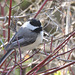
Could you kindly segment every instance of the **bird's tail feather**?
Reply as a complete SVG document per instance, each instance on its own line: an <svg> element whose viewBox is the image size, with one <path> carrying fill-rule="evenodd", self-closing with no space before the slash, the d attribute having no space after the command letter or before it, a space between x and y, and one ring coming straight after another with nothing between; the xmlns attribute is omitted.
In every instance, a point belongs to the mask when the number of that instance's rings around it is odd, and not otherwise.
<svg viewBox="0 0 75 75"><path fill-rule="evenodd" d="M8 51L7 52L0 60L0 68L2 66L4 62L8 57L8 56L14 52L14 49Z"/></svg>

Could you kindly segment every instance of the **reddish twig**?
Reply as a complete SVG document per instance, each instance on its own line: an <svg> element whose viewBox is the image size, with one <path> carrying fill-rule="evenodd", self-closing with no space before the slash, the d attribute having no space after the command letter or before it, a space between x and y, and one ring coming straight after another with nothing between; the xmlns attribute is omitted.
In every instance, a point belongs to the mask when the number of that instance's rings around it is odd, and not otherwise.
<svg viewBox="0 0 75 75"><path fill-rule="evenodd" d="M74 72L73 72L71 67L69 67L72 74L73 75L75 75Z"/></svg>
<svg viewBox="0 0 75 75"><path fill-rule="evenodd" d="M3 73L6 71L6 70L12 59L13 58L11 58L7 65L5 67ZM5 74L3 74L1 74L3 75Z"/></svg>
<svg viewBox="0 0 75 75"><path fill-rule="evenodd" d="M15 64L15 65L19 66L22 70L22 66L16 62L14 60Z"/></svg>
<svg viewBox="0 0 75 75"><path fill-rule="evenodd" d="M47 2L48 0L46 0L45 0L41 7L38 11L34 17L35 19L36 17L40 12L44 6ZM53 1L51 0L49 0L49 1Z"/></svg>
<svg viewBox="0 0 75 75"><path fill-rule="evenodd" d="M55 56L53 55L52 59L51 59L46 63L44 65L40 65L38 70L43 67L49 63L57 57L65 54L70 52L74 50L75 48L72 49L66 52L59 54Z"/></svg>
<svg viewBox="0 0 75 75"><path fill-rule="evenodd" d="M0 64L0 69L2 67L8 57ZM13 49L10 55L13 53L14 53L14 51Z"/></svg>
<svg viewBox="0 0 75 75"><path fill-rule="evenodd" d="M69 35L71 36L67 37L67 39L62 42L62 43L52 52L56 54L58 51L56 53L55 51L59 49L66 41L68 42L71 37L75 34L75 31L74 31ZM66 45L66 44L65 43L65 45Z"/></svg>
<svg viewBox="0 0 75 75"><path fill-rule="evenodd" d="M37 53L39 52L39 50L37 51L32 55L28 58L24 60L21 62L19 62L19 64L24 62L31 58Z"/></svg>
<svg viewBox="0 0 75 75"><path fill-rule="evenodd" d="M52 47L53 39L53 35L51 38L50 50L50 53L52 53Z"/></svg>
<svg viewBox="0 0 75 75"><path fill-rule="evenodd" d="M47 54L45 50L45 41L44 44L44 50L46 57L47 55Z"/></svg>
<svg viewBox="0 0 75 75"><path fill-rule="evenodd" d="M15 63L16 61L16 49L15 51Z"/></svg>
<svg viewBox="0 0 75 75"><path fill-rule="evenodd" d="M48 75L57 71L67 67L75 63L75 61L70 63L69 63L58 68L50 72L46 72L45 74L42 75Z"/></svg>
<svg viewBox="0 0 75 75"><path fill-rule="evenodd" d="M51 70L53 70L59 68L61 66L57 67L54 67L50 69L40 72L37 74L45 73Z"/></svg>
<svg viewBox="0 0 75 75"><path fill-rule="evenodd" d="M10 30L9 26L10 26L11 14L12 2L12 0L10 0L10 3L9 14L8 26L8 42L10 39Z"/></svg>
<svg viewBox="0 0 75 75"><path fill-rule="evenodd" d="M7 73L6 75L10 75L10 74L16 66L15 64Z"/></svg>
<svg viewBox="0 0 75 75"><path fill-rule="evenodd" d="M36 75L36 72L40 69L39 66L35 72L33 72L33 75Z"/></svg>
<svg viewBox="0 0 75 75"><path fill-rule="evenodd" d="M52 55L50 54L48 57L39 64L34 67L31 71L30 71L25 75L28 75L37 68L45 63Z"/></svg>
<svg viewBox="0 0 75 75"><path fill-rule="evenodd" d="M13 70L16 66L26 61L31 58L37 53L39 52L39 50L37 51L31 56L23 61L19 63L14 65L7 73L7 75L9 75Z"/></svg>
<svg viewBox="0 0 75 75"><path fill-rule="evenodd" d="M71 54L73 51L71 51L68 56L67 60L70 58Z"/></svg>
<svg viewBox="0 0 75 75"><path fill-rule="evenodd" d="M46 64L45 63L42 67L48 64L49 62L53 60L57 57L65 54L70 52L74 50L75 48L72 49L66 52L59 54L55 56L51 59L50 60L50 61L49 60Z"/></svg>
<svg viewBox="0 0 75 75"><path fill-rule="evenodd" d="M71 71L72 75L75 75L74 72L73 72L71 67L69 67L70 71ZM69 54L67 60L69 59L71 54L73 51L73 49ZM65 63L64 62L64 64L65 64Z"/></svg>
<svg viewBox="0 0 75 75"><path fill-rule="evenodd" d="M20 63L22 60L21 54L20 43L18 41L18 37L17 39L17 42L19 50L20 58ZM22 62L20 65L21 68L20 69L20 75L22 75Z"/></svg>

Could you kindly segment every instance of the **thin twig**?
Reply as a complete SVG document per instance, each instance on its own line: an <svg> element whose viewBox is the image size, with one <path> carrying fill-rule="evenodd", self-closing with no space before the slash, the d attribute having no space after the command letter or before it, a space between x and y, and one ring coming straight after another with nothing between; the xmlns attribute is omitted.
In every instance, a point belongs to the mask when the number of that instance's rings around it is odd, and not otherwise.
<svg viewBox="0 0 75 75"><path fill-rule="evenodd" d="M70 63L69 63L58 68L50 72L47 72L44 74L41 75L48 75L57 71L67 67L75 63L75 61Z"/></svg>
<svg viewBox="0 0 75 75"><path fill-rule="evenodd" d="M52 53L52 47L53 39L53 35L51 38L50 50L50 53Z"/></svg>
<svg viewBox="0 0 75 75"><path fill-rule="evenodd" d="M35 19L36 17L40 12L44 6L47 2L49 0L45 0L43 4L34 17ZM52 0L50 0L50 1L51 1Z"/></svg>
<svg viewBox="0 0 75 75"><path fill-rule="evenodd" d="M10 27L9 29L10 24L11 14L12 2L12 0L10 0L10 3L9 14L8 26L8 42L10 39Z"/></svg>
<svg viewBox="0 0 75 75"><path fill-rule="evenodd" d="M20 63L22 60L21 51L20 47L20 43L18 42L18 38L16 38L17 40L17 42L19 50L20 58ZM20 75L22 75L22 62L20 65L21 68L20 69Z"/></svg>

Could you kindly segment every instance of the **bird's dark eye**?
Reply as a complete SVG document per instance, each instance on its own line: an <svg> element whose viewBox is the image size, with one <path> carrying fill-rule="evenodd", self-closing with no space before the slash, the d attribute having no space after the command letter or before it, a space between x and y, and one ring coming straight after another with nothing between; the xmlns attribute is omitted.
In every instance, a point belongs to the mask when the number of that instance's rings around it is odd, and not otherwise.
<svg viewBox="0 0 75 75"><path fill-rule="evenodd" d="M31 25L35 26L39 26L40 27L41 26L41 22L39 20L35 19L31 19L30 22Z"/></svg>

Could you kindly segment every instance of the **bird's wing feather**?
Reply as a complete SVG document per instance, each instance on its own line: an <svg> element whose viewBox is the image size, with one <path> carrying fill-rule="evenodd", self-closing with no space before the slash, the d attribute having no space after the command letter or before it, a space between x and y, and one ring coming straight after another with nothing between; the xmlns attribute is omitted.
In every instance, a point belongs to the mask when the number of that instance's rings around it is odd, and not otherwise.
<svg viewBox="0 0 75 75"><path fill-rule="evenodd" d="M24 28L22 27L17 31L19 32L16 32L14 36L10 39L9 43L13 43L11 42L15 41L16 38L22 36L24 32L23 33ZM26 29L26 28L25 27L25 29Z"/></svg>

